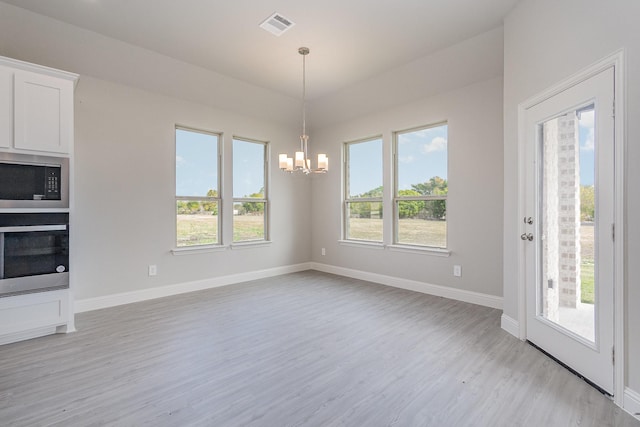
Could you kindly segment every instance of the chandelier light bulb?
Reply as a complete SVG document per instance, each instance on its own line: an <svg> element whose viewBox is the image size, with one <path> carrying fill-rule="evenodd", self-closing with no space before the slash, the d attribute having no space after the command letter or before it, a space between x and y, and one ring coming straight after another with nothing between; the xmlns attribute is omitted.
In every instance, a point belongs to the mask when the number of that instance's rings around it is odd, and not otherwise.
<svg viewBox="0 0 640 427"><path fill-rule="evenodd" d="M328 170L328 157L324 154L318 154L317 161L317 168L312 170L311 161L308 154L308 143L309 137L306 133L306 58L310 51L307 47L299 47L298 52L303 56L303 76L302 81L303 85L302 92L302 134L300 138L300 150L295 152L293 159L286 154L279 154L279 168L284 171L292 173L299 170L305 174L316 173L326 173Z"/></svg>

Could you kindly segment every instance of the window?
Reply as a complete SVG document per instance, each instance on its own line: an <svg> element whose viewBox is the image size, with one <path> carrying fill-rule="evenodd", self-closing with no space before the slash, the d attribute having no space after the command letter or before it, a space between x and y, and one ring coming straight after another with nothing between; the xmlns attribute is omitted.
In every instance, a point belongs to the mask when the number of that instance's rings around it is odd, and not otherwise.
<svg viewBox="0 0 640 427"><path fill-rule="evenodd" d="M177 247L183 247L220 244L219 213L221 205L219 186L220 180L219 176L220 166L219 153L220 135L216 134L176 127L176 220L177 228L176 243Z"/></svg>
<svg viewBox="0 0 640 427"><path fill-rule="evenodd" d="M234 138L233 143L233 242L241 242L263 240L267 240L267 211L268 207L267 198L267 143Z"/></svg>
<svg viewBox="0 0 640 427"><path fill-rule="evenodd" d="M344 239L349 240L357 240L383 242L383 170L382 151L383 143L381 138L345 143L345 164Z"/></svg>
<svg viewBox="0 0 640 427"><path fill-rule="evenodd" d="M438 248L447 248L447 227L446 214L448 189L447 174L447 155L448 127L446 123L420 128L395 133L395 145L394 149L395 163L394 215L395 228L394 243L398 244L419 245Z"/></svg>

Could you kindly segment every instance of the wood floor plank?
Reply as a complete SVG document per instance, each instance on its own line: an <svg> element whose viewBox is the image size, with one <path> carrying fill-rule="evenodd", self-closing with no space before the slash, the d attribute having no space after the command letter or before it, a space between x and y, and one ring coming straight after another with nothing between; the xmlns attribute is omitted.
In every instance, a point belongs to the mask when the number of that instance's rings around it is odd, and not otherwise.
<svg viewBox="0 0 640 427"><path fill-rule="evenodd" d="M0 347L0 425L14 426L480 426L594 426L639 427L640 422L616 407L610 400L535 349L500 330L497 310L313 271L309 271L81 314L77 318L78 333L50 336Z"/></svg>

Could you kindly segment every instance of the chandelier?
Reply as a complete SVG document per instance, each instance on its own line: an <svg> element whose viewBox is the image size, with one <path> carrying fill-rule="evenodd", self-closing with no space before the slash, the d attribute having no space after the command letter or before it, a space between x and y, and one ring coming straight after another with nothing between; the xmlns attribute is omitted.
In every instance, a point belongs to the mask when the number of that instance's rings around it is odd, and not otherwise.
<svg viewBox="0 0 640 427"><path fill-rule="evenodd" d="M317 169L311 169L311 162L308 155L308 143L309 137L306 133L306 56L311 51L306 47L301 47L297 50L302 56L303 60L302 99L302 134L300 137L300 151L296 151L293 159L286 154L279 154L279 165L280 169L286 172L292 173L297 171L305 174L316 173L326 173L328 169L328 157L324 154L318 154L317 159Z"/></svg>

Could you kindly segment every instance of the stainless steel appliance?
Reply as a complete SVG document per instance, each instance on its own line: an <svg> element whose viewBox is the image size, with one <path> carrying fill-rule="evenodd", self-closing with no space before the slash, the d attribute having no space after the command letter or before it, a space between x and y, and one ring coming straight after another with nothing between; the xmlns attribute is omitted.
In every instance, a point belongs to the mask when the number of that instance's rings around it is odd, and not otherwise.
<svg viewBox="0 0 640 427"><path fill-rule="evenodd" d="M1 152L0 157L0 208L69 208L69 203L69 158L29 155L23 154Z"/></svg>
<svg viewBox="0 0 640 427"><path fill-rule="evenodd" d="M69 217L67 213L0 213L0 297L22 293L69 287Z"/></svg>

